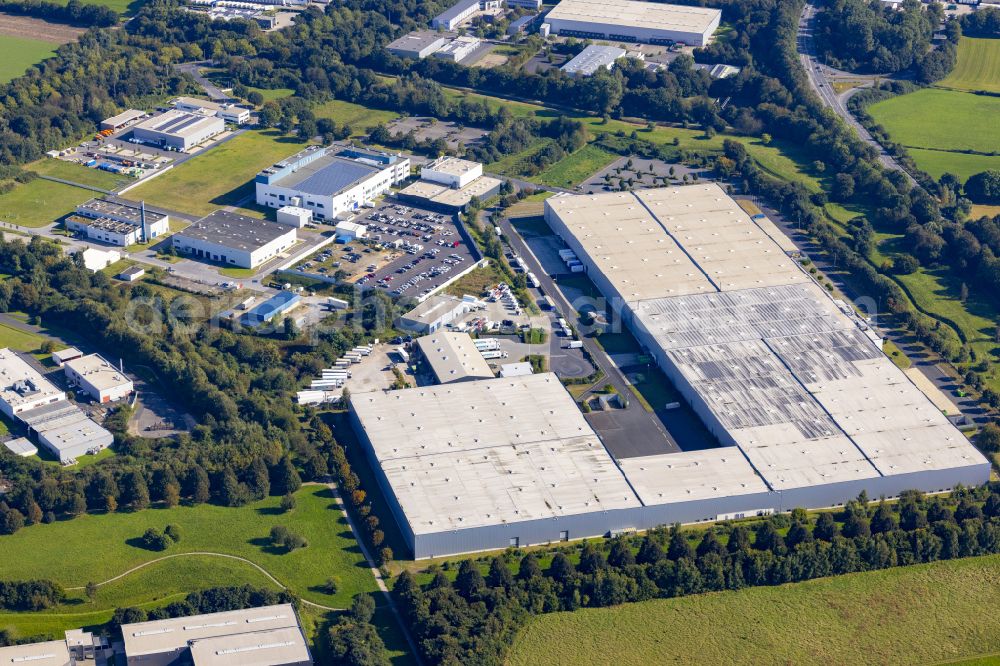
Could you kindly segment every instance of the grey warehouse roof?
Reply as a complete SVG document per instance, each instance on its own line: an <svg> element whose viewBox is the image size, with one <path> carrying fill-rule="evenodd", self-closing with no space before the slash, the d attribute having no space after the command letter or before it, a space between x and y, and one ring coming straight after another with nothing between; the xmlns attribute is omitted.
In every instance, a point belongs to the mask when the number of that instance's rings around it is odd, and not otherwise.
<svg viewBox="0 0 1000 666"><path fill-rule="evenodd" d="M177 234L176 237L186 237L244 251L254 251L282 236L295 231L291 227L266 220L248 217L222 210L217 210L204 217Z"/></svg>
<svg viewBox="0 0 1000 666"><path fill-rule="evenodd" d="M724 443L734 444L773 491L908 473L968 467L986 462L970 443L834 302L783 250L789 243L773 224L758 225L714 184L610 194L553 197L546 202L546 217L563 235L592 272L600 275L630 311L632 325ZM626 473L643 459L623 465Z"/></svg>
<svg viewBox="0 0 1000 666"><path fill-rule="evenodd" d="M554 373L513 377L351 396L351 405L369 440L374 453L414 534L421 534L641 506L639 500Z"/></svg>
<svg viewBox="0 0 1000 666"><path fill-rule="evenodd" d="M591 75L601 68L607 68L620 58L625 56L626 50L617 47L591 44L586 47L566 64L561 67L562 71L569 74Z"/></svg>
<svg viewBox="0 0 1000 666"><path fill-rule="evenodd" d="M274 182L275 185L318 196L333 196L378 173L380 169L355 160L342 158L329 154L297 169L287 176Z"/></svg>
<svg viewBox="0 0 1000 666"><path fill-rule="evenodd" d="M714 19L720 15L720 10L706 7L673 5L655 2L645 2L634 0L563 0L546 16L548 21L561 20L592 23L603 26L636 27L646 28L651 27L668 30L679 30L704 33L711 26Z"/></svg>
<svg viewBox="0 0 1000 666"><path fill-rule="evenodd" d="M466 333L446 331L439 331L417 339L416 343L438 381L442 383L478 378L493 378L494 374L473 342L471 337Z"/></svg>

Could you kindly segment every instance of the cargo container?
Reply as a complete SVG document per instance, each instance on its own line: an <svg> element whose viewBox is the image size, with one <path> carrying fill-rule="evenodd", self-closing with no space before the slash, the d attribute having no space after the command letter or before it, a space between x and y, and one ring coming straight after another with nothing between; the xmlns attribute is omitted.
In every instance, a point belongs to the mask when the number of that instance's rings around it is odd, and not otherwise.
<svg viewBox="0 0 1000 666"><path fill-rule="evenodd" d="M327 297L327 304L332 308L337 310L342 309L346 309L348 306L348 301L333 297Z"/></svg>
<svg viewBox="0 0 1000 666"><path fill-rule="evenodd" d="M545 295L543 299L544 303L549 309L553 310L557 309L554 301L549 295Z"/></svg>
<svg viewBox="0 0 1000 666"><path fill-rule="evenodd" d="M498 339L494 338L482 338L473 340L478 351L488 351L500 349L500 344Z"/></svg>
<svg viewBox="0 0 1000 666"><path fill-rule="evenodd" d="M567 348L572 349L577 349L583 347L583 342L579 340L573 340L568 342Z"/></svg>
<svg viewBox="0 0 1000 666"><path fill-rule="evenodd" d="M585 270L583 265L582 264L578 264L570 267L570 272L575 273L581 273Z"/></svg>
<svg viewBox="0 0 1000 666"><path fill-rule="evenodd" d="M559 256L563 261L567 261L577 259L577 256L573 250L569 249L563 249L559 251Z"/></svg>
<svg viewBox="0 0 1000 666"><path fill-rule="evenodd" d="M530 271L527 275L528 282L533 288L538 288L542 285L539 280L535 274Z"/></svg>
<svg viewBox="0 0 1000 666"><path fill-rule="evenodd" d="M508 352L499 350L488 350L484 351L480 351L484 359L488 360L506 358L508 357Z"/></svg>
<svg viewBox="0 0 1000 666"><path fill-rule="evenodd" d="M408 363L410 359L410 356L406 349L402 347L397 347L396 351L400 357L404 361L402 362Z"/></svg>

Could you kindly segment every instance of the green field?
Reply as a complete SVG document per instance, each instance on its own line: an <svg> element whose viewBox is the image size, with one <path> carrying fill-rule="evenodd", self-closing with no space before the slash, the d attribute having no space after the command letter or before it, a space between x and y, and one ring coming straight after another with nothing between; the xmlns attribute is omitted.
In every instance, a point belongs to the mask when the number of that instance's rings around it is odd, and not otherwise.
<svg viewBox="0 0 1000 666"><path fill-rule="evenodd" d="M584 181L596 172L618 159L619 156L594 145L587 145L582 148L551 165L539 174L538 182L547 185L566 188L571 188Z"/></svg>
<svg viewBox="0 0 1000 666"><path fill-rule="evenodd" d="M254 195L253 177L262 169L301 150L306 144L293 137L283 135L276 130L249 130L226 142L212 148L129 192L131 198L197 215L205 215L221 207L234 205Z"/></svg>
<svg viewBox="0 0 1000 666"><path fill-rule="evenodd" d="M10 579L51 578L68 588L83 587L88 581L103 582L144 563L177 554L198 552L236 555L260 566L293 592L306 600L336 608L345 608L356 593L375 591L375 582L340 511L333 508L334 499L324 486L305 486L297 495L297 506L290 514L281 514L277 507L281 498L272 497L237 509L206 505L103 515L88 515L54 524L26 527L14 535L0 538L0 549L4 554L4 577ZM84 598L81 590L70 591L71 599L65 605L40 613L0 613L0 628L12 628L28 636L39 623L64 628L81 625L75 613L100 614L117 606L149 604L201 587L241 582L272 586L260 572L246 562L207 555L182 555L135 571L103 588L93 604ZM145 550L136 542L147 527L161 528L169 523L180 525L183 540L163 553ZM283 525L307 538L309 546L288 554L270 547L267 537L271 526ZM339 591L332 596L319 588L330 576L338 580ZM58 550L50 546L55 543L62 544Z"/></svg>
<svg viewBox="0 0 1000 666"><path fill-rule="evenodd" d="M130 15L135 13L145 0L79 0L84 4L93 4L104 5L122 14ZM54 0L59 4L68 4L68 0Z"/></svg>
<svg viewBox="0 0 1000 666"><path fill-rule="evenodd" d="M25 168L41 175L58 178L79 184L106 190L113 190L133 182L132 178L58 159L46 158L30 164Z"/></svg>
<svg viewBox="0 0 1000 666"><path fill-rule="evenodd" d="M95 196L94 191L36 178L28 184L16 184L13 190L0 196L0 220L27 227L43 227L52 223L73 211L76 206Z"/></svg>
<svg viewBox="0 0 1000 666"><path fill-rule="evenodd" d="M0 85L22 75L31 66L54 55L57 44L51 42L7 35L0 35L0 51L3 55L0 59Z"/></svg>
<svg viewBox="0 0 1000 666"><path fill-rule="evenodd" d="M949 76L938 82L937 86L956 90L1000 92L1000 39L991 39L963 37L959 43L957 64Z"/></svg>
<svg viewBox="0 0 1000 666"><path fill-rule="evenodd" d="M541 616L533 620L518 636L507 662L512 666L535 664L583 666L612 663L621 666L655 663L688 664L930 664L1000 652L1000 618L993 612L1000 589L1000 555L848 575L776 587L764 587Z"/></svg>
<svg viewBox="0 0 1000 666"><path fill-rule="evenodd" d="M353 136L367 135L371 129L380 124L387 123L399 117L398 113L388 111L373 109L360 105L339 100L333 100L312 108L317 118L326 118L334 121L339 126L347 125L351 127Z"/></svg>
<svg viewBox="0 0 1000 666"><path fill-rule="evenodd" d="M894 141L904 145L918 167L936 179L946 172L954 174L963 180L980 171L1000 168L1000 126L993 120L1000 116L1000 97L972 94L963 90L983 90L1000 91L1000 40L962 38L960 43L958 63L950 76L933 88L925 88L909 94L891 98L873 105L867 110L873 119L887 130Z"/></svg>

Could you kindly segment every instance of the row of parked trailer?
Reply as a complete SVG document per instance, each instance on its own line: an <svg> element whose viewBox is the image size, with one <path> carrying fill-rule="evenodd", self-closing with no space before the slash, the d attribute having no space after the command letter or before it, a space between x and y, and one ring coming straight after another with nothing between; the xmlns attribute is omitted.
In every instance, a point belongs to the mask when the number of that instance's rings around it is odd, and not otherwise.
<svg viewBox="0 0 1000 666"><path fill-rule="evenodd" d="M573 250L567 248L559 250L559 256L566 264L571 273L575 273L584 272L584 267Z"/></svg>
<svg viewBox="0 0 1000 666"><path fill-rule="evenodd" d="M374 348L373 344L357 346L335 361L333 367L321 370L320 378L311 380L310 390L299 392L298 397L300 404L315 404L314 401L325 402L330 399L321 399L317 392L326 393L342 389L347 380L352 377L351 366L360 362L371 354Z"/></svg>

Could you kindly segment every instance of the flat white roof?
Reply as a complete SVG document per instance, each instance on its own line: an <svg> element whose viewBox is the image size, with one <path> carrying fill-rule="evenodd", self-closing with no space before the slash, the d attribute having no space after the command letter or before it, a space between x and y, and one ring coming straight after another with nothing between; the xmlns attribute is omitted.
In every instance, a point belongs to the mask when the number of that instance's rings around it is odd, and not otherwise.
<svg viewBox="0 0 1000 666"><path fill-rule="evenodd" d="M304 664L312 661L301 630L298 625L255 632L192 640L189 646L194 666L280 666L284 664Z"/></svg>
<svg viewBox="0 0 1000 666"><path fill-rule="evenodd" d="M14 352L8 348L1 348L0 353L0 400L15 409L25 404L30 403L44 396L61 396L65 397L65 393L58 388L34 369Z"/></svg>
<svg viewBox="0 0 1000 666"><path fill-rule="evenodd" d="M639 501L603 445L555 375L547 373L514 378L504 378L351 396L351 403L414 534L419 534L640 506Z"/></svg>
<svg viewBox="0 0 1000 666"><path fill-rule="evenodd" d="M63 363L68 360L81 357L83 354L80 350L74 347L68 347L68 348L52 352L51 357L58 363Z"/></svg>
<svg viewBox="0 0 1000 666"><path fill-rule="evenodd" d="M445 316L467 307L464 301L455 296L444 294L436 294L427 299L403 315L402 318L413 322L432 323Z"/></svg>
<svg viewBox="0 0 1000 666"><path fill-rule="evenodd" d="M546 17L547 21L562 20L593 23L602 25L641 28L654 27L665 30L679 30L703 33L709 29L721 14L721 10L703 7L674 5L632 0L562 0Z"/></svg>
<svg viewBox="0 0 1000 666"><path fill-rule="evenodd" d="M289 604L260 607L122 625L126 656L130 658L159 654L185 648L190 641L237 636L243 634L255 634L279 629L299 627L294 608ZM299 641L304 641L299 631ZM286 663L278 661L271 663Z"/></svg>
<svg viewBox="0 0 1000 666"><path fill-rule="evenodd" d="M621 459L619 465L644 504L653 505L755 493L767 493L769 489L737 447L723 447L712 449Z"/></svg>
<svg viewBox="0 0 1000 666"><path fill-rule="evenodd" d="M423 166L422 169L432 170L437 172L454 176L460 176L465 174L482 166L480 163L455 157L443 156Z"/></svg>
<svg viewBox="0 0 1000 666"><path fill-rule="evenodd" d="M144 130L153 131L175 136L184 137L200 133L208 127L223 123L218 118L197 113L191 113L176 109L171 109L139 123L134 128Z"/></svg>
<svg viewBox="0 0 1000 666"><path fill-rule="evenodd" d="M71 662L69 652L65 640L51 641L25 644L0 648L0 664L23 664L27 666L69 666Z"/></svg>
<svg viewBox="0 0 1000 666"><path fill-rule="evenodd" d="M601 68L609 68L618 59L626 55L626 51L621 48L603 45L591 44L561 67L562 71L571 74L591 75Z"/></svg>
<svg viewBox="0 0 1000 666"><path fill-rule="evenodd" d="M533 374L533 369L530 362L519 362L515 363L511 363L500 365L500 377L516 377L529 375Z"/></svg>
<svg viewBox="0 0 1000 666"><path fill-rule="evenodd" d="M146 114L142 110L129 109L106 119L101 124L116 126L122 125L142 117Z"/></svg>
<svg viewBox="0 0 1000 666"><path fill-rule="evenodd" d="M416 343L438 381L444 383L473 378L493 378L494 374L468 334L449 331L440 331L418 338Z"/></svg>
<svg viewBox="0 0 1000 666"><path fill-rule="evenodd" d="M593 195L553 197L546 201L547 220L568 227L588 263L625 298L635 325L656 347L772 489L780 490L840 481L985 464L985 459L912 382L898 369L847 314L786 254L787 240L774 225L752 219L716 184Z"/></svg>
<svg viewBox="0 0 1000 666"><path fill-rule="evenodd" d="M131 381L114 366L100 355L96 353L66 361L65 367L71 369L97 390L101 391L118 387L126 384L131 385Z"/></svg>

